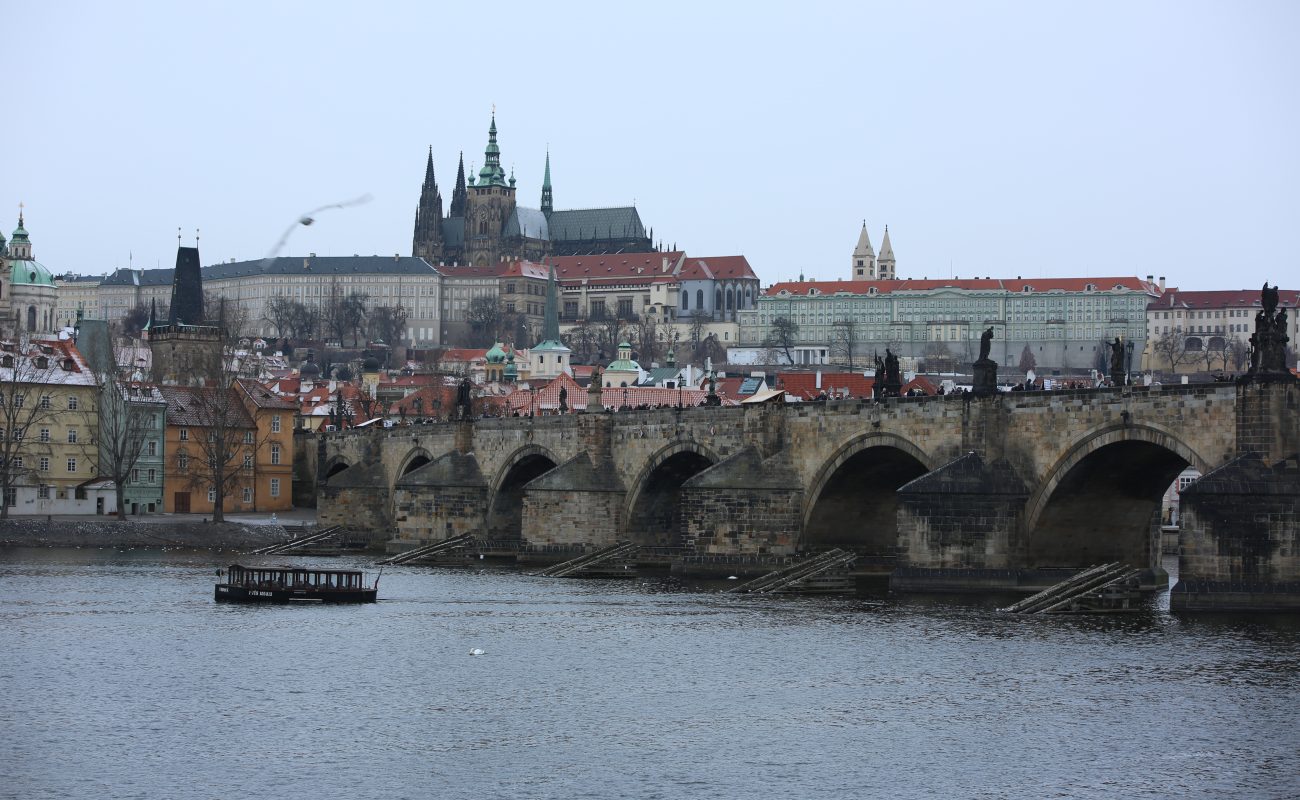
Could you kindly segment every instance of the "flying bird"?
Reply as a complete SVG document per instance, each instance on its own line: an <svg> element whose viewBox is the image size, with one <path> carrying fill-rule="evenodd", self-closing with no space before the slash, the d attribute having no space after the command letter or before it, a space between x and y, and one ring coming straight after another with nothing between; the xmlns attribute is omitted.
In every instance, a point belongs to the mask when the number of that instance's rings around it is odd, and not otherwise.
<svg viewBox="0 0 1300 800"><path fill-rule="evenodd" d="M367 193L356 198L342 202L325 205L305 213L288 226L271 251L264 260L264 265L274 259L284 247L295 228L300 225L306 227L314 224L316 215L323 211L331 209L340 209L367 204L373 197Z"/></svg>

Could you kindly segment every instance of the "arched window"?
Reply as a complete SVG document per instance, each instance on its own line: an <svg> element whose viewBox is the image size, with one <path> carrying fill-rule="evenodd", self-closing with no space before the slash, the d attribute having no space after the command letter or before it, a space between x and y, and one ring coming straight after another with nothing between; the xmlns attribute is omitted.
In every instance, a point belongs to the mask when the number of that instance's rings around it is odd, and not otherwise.
<svg viewBox="0 0 1300 800"><path fill-rule="evenodd" d="M704 306L703 299L703 294L702 289L698 289L696 293L696 310L703 310Z"/></svg>
<svg viewBox="0 0 1300 800"><path fill-rule="evenodd" d="M729 287L726 292L726 310L731 311L735 309L735 304L734 291Z"/></svg>
<svg viewBox="0 0 1300 800"><path fill-rule="evenodd" d="M689 310L689 298L690 300L689 292L684 292L682 298L682 310L685 311Z"/></svg>
<svg viewBox="0 0 1300 800"><path fill-rule="evenodd" d="M29 332L33 332L37 330L37 319L36 308L33 306L29 306L27 317L27 328Z"/></svg>
<svg viewBox="0 0 1300 800"><path fill-rule="evenodd" d="M723 308L723 297L721 288L717 288L715 291L715 301L714 312L720 312Z"/></svg>

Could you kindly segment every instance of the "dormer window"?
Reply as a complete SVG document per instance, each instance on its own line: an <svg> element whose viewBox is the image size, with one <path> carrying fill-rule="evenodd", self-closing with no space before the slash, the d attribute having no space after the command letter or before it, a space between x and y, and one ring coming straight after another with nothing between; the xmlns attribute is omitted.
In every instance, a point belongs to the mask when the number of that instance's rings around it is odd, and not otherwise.
<svg viewBox="0 0 1300 800"><path fill-rule="evenodd" d="M1022 290L1020 290L1024 293L1029 293L1033 291L1033 287L1027 284L1022 286Z"/></svg>
<svg viewBox="0 0 1300 800"><path fill-rule="evenodd" d="M877 293L877 288L873 286L868 289L868 294L871 295L876 295Z"/></svg>
<svg viewBox="0 0 1300 800"><path fill-rule="evenodd" d="M0 366L7 368L13 368L14 364L14 356L7 354L0 358Z"/></svg>
<svg viewBox="0 0 1300 800"><path fill-rule="evenodd" d="M1085 284L1084 291L1089 292L1096 291L1097 289L1096 285L1091 283Z"/></svg>
<svg viewBox="0 0 1300 800"><path fill-rule="evenodd" d="M48 358L43 355L34 358L33 362L36 368L43 370L48 368L49 364Z"/></svg>

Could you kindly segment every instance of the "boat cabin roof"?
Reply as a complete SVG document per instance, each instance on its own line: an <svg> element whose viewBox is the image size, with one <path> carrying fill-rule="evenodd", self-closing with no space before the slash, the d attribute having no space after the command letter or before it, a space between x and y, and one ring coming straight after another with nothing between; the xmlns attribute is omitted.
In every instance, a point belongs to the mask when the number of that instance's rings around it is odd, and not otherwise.
<svg viewBox="0 0 1300 800"><path fill-rule="evenodd" d="M239 572L270 572L288 574L343 575L362 575L364 571L349 569L329 569L307 568L292 566L262 566L250 567L232 563L228 568L229 573L233 574Z"/></svg>

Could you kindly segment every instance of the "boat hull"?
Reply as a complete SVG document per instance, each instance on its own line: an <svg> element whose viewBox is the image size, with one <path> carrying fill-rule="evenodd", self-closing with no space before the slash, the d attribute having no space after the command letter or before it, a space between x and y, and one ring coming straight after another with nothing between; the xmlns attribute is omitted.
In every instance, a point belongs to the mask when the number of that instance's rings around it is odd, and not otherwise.
<svg viewBox="0 0 1300 800"><path fill-rule="evenodd" d="M278 603L285 604L299 602L342 603L369 603L377 601L377 589L322 590L312 589L268 588L251 588L239 585L216 584L214 598L219 602L264 603Z"/></svg>

